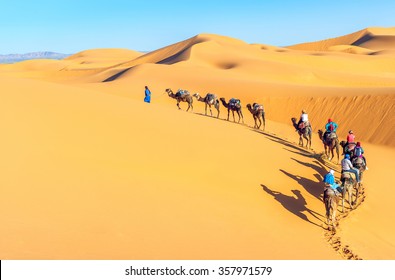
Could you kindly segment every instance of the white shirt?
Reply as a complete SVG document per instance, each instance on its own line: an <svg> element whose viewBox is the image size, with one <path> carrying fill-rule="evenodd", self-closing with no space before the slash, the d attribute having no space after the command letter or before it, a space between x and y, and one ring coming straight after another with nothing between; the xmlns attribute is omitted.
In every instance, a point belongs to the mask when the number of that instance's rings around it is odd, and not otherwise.
<svg viewBox="0 0 395 280"><path fill-rule="evenodd" d="M350 160L345 158L341 161L342 169L342 170L346 171L354 168L353 167L353 166Z"/></svg>
<svg viewBox="0 0 395 280"><path fill-rule="evenodd" d="M308 121L308 114L304 113L301 115L301 121L304 122Z"/></svg>

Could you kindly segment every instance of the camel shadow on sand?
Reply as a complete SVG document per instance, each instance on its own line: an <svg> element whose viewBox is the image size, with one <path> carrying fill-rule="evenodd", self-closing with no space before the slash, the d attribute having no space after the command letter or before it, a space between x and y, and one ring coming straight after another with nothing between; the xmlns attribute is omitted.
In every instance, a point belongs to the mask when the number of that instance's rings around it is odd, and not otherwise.
<svg viewBox="0 0 395 280"><path fill-rule="evenodd" d="M206 115L205 113L194 112L194 114L204 117L215 119L223 121L227 121L227 119L225 118L218 117L218 118L214 115L212 116L209 114Z"/></svg>
<svg viewBox="0 0 395 280"><path fill-rule="evenodd" d="M240 122L239 124L237 121L235 121L231 120L233 119L227 120L227 118L223 118L209 115L210 114L205 115L207 114L196 112L192 112L195 114L200 116L209 118L225 122L230 123L228 122L233 123L236 125L247 126L246 124Z"/></svg>
<svg viewBox="0 0 395 280"><path fill-rule="evenodd" d="M324 221L318 216L322 217L322 215L306 207L307 204L305 199L299 190L291 190L295 196L289 196L277 191L273 190L262 184L261 186L265 192L272 196L276 200L286 209L298 217L312 224L321 228L322 226L310 220L303 212L307 212L316 219L321 222Z"/></svg>
<svg viewBox="0 0 395 280"><path fill-rule="evenodd" d="M322 200L323 189L318 182L314 181L310 179L306 178L296 175L294 175L282 169L280 169L280 171L297 182L300 185L309 193L318 199ZM319 177L319 175L315 175L318 180L322 182L322 177Z"/></svg>
<svg viewBox="0 0 395 280"><path fill-rule="evenodd" d="M316 160L312 161L314 162L312 163L303 162L294 158L290 158L293 160L298 163L311 169L316 171L317 173L323 177L327 172L328 172L326 168L323 164Z"/></svg>
<svg viewBox="0 0 395 280"><path fill-rule="evenodd" d="M293 148L297 150L292 150L287 148L283 148L286 150L295 154L297 154L305 157L312 158L316 158L316 155L311 153L312 152L304 151L299 151L299 148L298 148L294 146Z"/></svg>
<svg viewBox="0 0 395 280"><path fill-rule="evenodd" d="M265 132L263 131L259 131L255 129L251 129L254 131L258 133L262 134L269 140L283 145L289 148L296 150L296 151L291 150L287 149L286 150L311 158L314 158L315 156L313 150L308 150L305 148L301 147L296 144L276 136Z"/></svg>

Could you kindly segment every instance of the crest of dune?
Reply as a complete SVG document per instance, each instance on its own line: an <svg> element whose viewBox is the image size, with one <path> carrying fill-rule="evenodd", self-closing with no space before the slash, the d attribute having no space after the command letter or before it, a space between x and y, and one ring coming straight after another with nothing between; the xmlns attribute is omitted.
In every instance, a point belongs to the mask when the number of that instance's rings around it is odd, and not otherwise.
<svg viewBox="0 0 395 280"><path fill-rule="evenodd" d="M373 28L368 28L346 35L319 41L299 44L290 46L288 48L296 50L323 51L343 51L348 52L352 49L351 53L364 54L370 54L378 51L389 50L395 50L395 27L388 28L372 27ZM348 45L348 48L344 47Z"/></svg>
<svg viewBox="0 0 395 280"><path fill-rule="evenodd" d="M79 52L68 57L63 60L70 61L79 64L106 64L113 65L117 63L126 61L127 60L134 59L144 54L143 53L130 50L126 49L94 49L90 50L87 50Z"/></svg>

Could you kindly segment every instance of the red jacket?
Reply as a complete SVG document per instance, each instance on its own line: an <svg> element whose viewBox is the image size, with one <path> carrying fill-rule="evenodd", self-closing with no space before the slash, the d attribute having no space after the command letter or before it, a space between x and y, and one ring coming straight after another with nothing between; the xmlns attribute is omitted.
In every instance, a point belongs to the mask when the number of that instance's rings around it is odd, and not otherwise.
<svg viewBox="0 0 395 280"><path fill-rule="evenodd" d="M347 138L347 142L350 143L354 143L355 141L355 135L353 134L348 134Z"/></svg>

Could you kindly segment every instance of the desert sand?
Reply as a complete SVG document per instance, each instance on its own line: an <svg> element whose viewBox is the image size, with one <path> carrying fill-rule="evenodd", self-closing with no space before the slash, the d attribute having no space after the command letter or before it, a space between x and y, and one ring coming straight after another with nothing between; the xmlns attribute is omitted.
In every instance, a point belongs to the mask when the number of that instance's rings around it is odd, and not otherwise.
<svg viewBox="0 0 395 280"><path fill-rule="evenodd" d="M393 177L395 150L395 28L374 27L337 38L285 47L246 43L237 39L211 34L202 34L146 54L124 49L99 49L82 51L63 60L34 60L0 66L0 117L1 121L0 194L0 259L166 259L212 260L217 259L341 260L346 259L395 259L395 213L392 209L394 181ZM316 131L323 128L329 117L339 124L338 135L343 141L351 128L364 148L369 168L364 175L363 192L357 208L351 211L346 204L346 214L338 210L339 225L336 233L327 230L323 200L322 176L333 168L338 179L341 168L336 159L328 160L323 154L323 146ZM226 99L239 98L243 104L244 124L226 120L228 111L221 105L219 118L204 115L204 103L194 100L192 112L184 112L188 104L180 103L182 110L177 110L176 101L165 94L165 88L185 89L203 96L210 92ZM307 109L314 130L311 150L298 146L298 136L290 121L292 117L299 118L302 109ZM266 131L254 129L254 121L246 105L254 102L263 103L266 113ZM150 105L143 102L145 84L153 91Z"/></svg>

